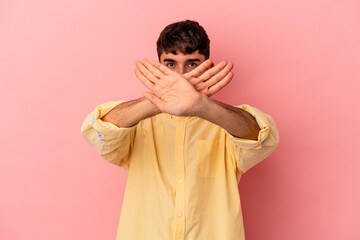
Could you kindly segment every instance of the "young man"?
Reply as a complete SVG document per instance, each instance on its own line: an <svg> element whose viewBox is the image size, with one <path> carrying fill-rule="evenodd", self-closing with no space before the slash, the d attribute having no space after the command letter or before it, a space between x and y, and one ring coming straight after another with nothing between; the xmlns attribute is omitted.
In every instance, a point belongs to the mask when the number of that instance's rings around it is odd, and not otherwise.
<svg viewBox="0 0 360 240"><path fill-rule="evenodd" d="M228 84L232 78L232 64L224 61L213 67L209 57L209 39L204 29L196 22L188 20L171 24L162 31L157 42L157 48L160 63L144 60L136 62L135 75L150 91L144 94L145 98L125 102L121 101L113 101L99 105L86 118L81 129L82 134L104 159L125 169L128 177L118 229L117 240L173 239L205 240L244 240L244 232L238 184L242 174L271 154L279 143L278 131L272 117L249 105L245 104L235 107L214 100L209 97Z"/></svg>

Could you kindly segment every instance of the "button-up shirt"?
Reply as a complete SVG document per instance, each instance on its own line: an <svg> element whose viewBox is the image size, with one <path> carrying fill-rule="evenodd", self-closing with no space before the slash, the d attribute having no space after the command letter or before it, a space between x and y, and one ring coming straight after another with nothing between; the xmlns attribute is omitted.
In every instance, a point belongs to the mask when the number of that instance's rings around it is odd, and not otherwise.
<svg viewBox="0 0 360 240"><path fill-rule="evenodd" d="M127 174L127 180L116 240L241 240L245 239L242 214L238 184L242 175L272 153L278 144L279 138L277 128L271 116L250 105L244 104L238 107L250 113L256 120L260 128L257 140L242 139L235 137L221 127L201 118L195 117L181 117L163 113L154 116L143 120L131 127L122 128L100 119L106 114L123 101L112 101L97 106L85 119L81 128L82 135L97 151L105 160L118 166L123 167Z"/></svg>

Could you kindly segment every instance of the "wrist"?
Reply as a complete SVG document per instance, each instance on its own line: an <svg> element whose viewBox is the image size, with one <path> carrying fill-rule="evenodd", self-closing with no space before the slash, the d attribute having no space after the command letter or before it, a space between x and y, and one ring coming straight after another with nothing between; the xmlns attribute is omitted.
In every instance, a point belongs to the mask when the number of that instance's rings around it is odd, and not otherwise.
<svg viewBox="0 0 360 240"><path fill-rule="evenodd" d="M208 110L212 100L207 95L200 93L199 92L199 97L192 110L193 110L191 115L199 117L204 118L205 115Z"/></svg>
<svg viewBox="0 0 360 240"><path fill-rule="evenodd" d="M146 105L146 109L148 109L150 117L151 116L153 116L158 114L161 113L160 109L153 103L148 99L144 97L143 96L143 100Z"/></svg>

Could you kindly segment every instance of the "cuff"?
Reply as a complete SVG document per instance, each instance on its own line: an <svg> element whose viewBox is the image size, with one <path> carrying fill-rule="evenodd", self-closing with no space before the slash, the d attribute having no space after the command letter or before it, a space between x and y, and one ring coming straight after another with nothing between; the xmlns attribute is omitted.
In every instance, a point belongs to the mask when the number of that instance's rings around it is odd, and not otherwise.
<svg viewBox="0 0 360 240"><path fill-rule="evenodd" d="M114 108L121 103L126 101L111 101L97 106L93 112L92 122L92 126L97 132L101 141L117 138L121 138L127 134L134 128L135 128L137 124L131 127L125 128L121 128L109 122L103 121L100 119L104 116Z"/></svg>
<svg viewBox="0 0 360 240"><path fill-rule="evenodd" d="M265 114L258 109L247 104L241 104L243 105L235 106L244 110L251 114L256 120L261 130L259 131L257 140L244 139L233 136L233 135L226 131L227 134L234 143L236 145L241 148L246 149L261 149L263 146L270 132L270 125L267 119Z"/></svg>

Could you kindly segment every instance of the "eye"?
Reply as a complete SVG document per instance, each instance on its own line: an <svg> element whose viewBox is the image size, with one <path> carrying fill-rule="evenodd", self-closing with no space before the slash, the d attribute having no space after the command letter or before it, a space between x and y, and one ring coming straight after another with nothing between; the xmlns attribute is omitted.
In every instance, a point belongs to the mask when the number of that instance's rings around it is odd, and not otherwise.
<svg viewBox="0 0 360 240"><path fill-rule="evenodd" d="M167 63L166 66L170 68L174 67L174 63L170 62L171 63Z"/></svg>
<svg viewBox="0 0 360 240"><path fill-rule="evenodd" d="M188 64L190 65L188 66L193 67L197 67L197 64L193 62L192 62Z"/></svg>

